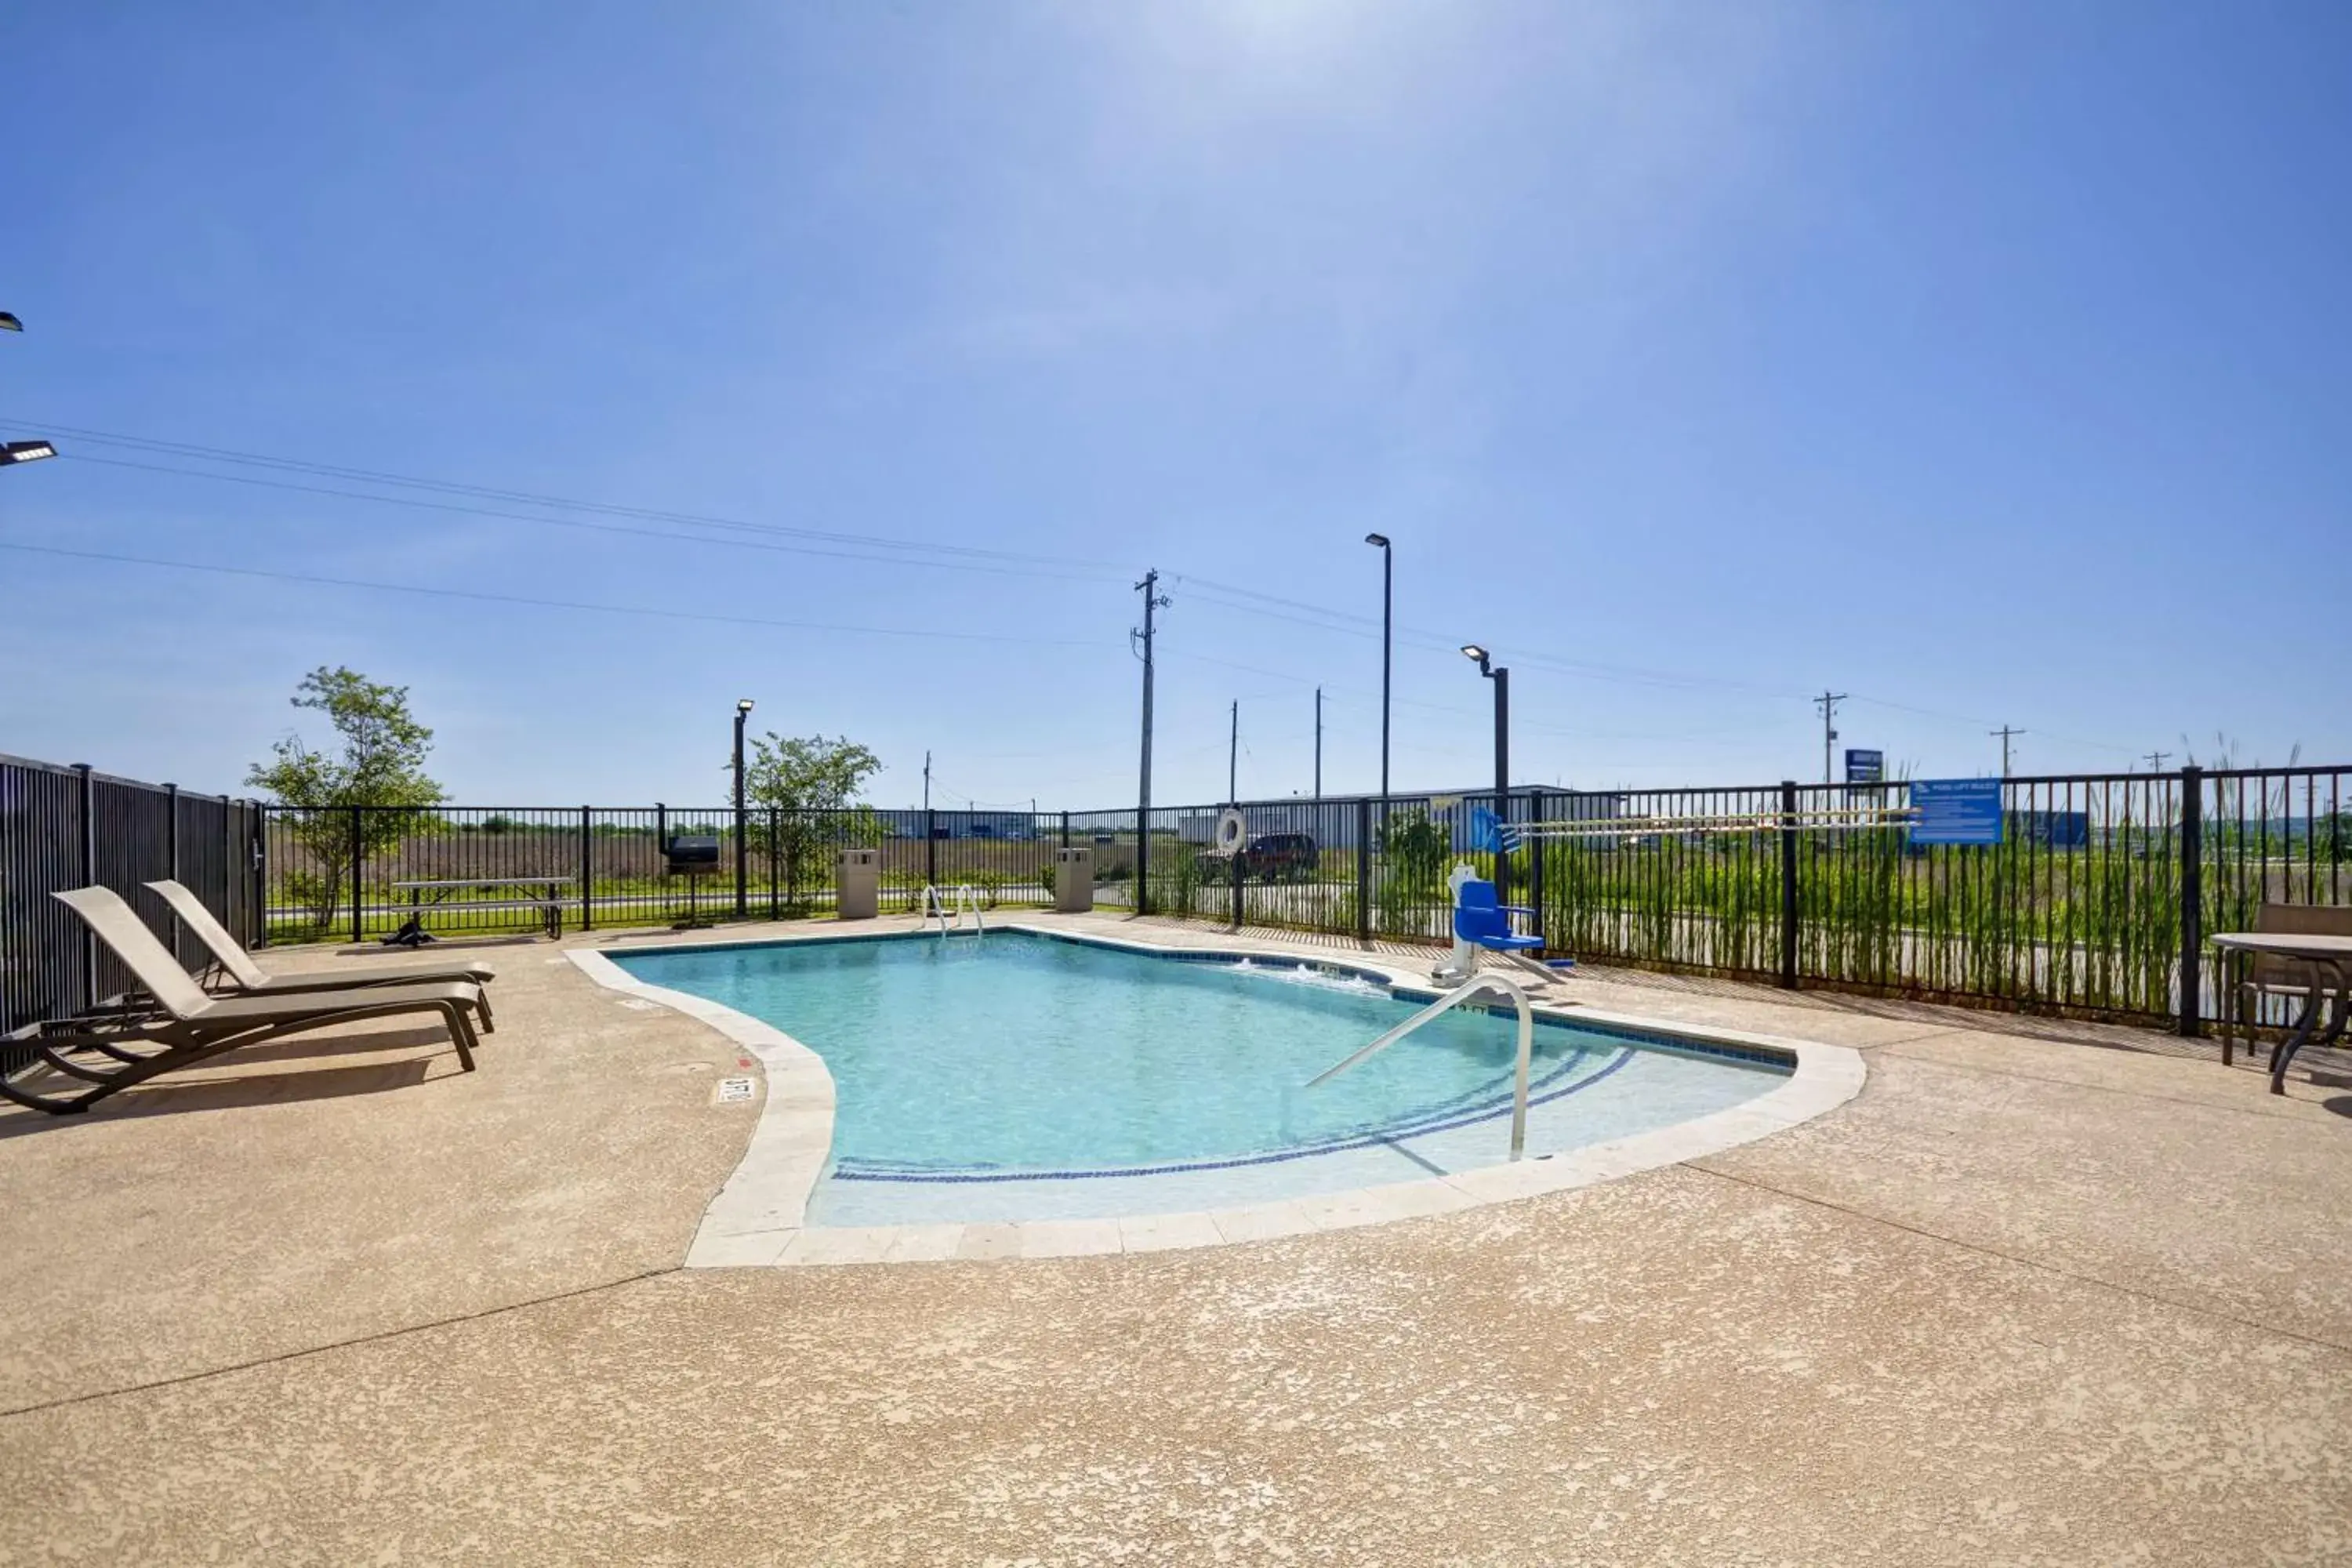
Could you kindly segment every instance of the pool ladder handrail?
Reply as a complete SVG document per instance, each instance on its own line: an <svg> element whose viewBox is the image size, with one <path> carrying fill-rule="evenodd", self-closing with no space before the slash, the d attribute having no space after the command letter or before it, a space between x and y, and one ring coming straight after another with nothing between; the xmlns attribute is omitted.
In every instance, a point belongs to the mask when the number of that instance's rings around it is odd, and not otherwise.
<svg viewBox="0 0 2352 1568"><path fill-rule="evenodd" d="M1514 1003L1517 1020L1517 1041L1509 1157L1514 1162L1523 1157L1528 1102L1534 1021L1532 1008L1525 991L1515 980L1497 973L1480 973L1452 990L1353 1054L1317 1076L1305 1086L1311 1089L1364 1061L1477 994L1492 992Z"/></svg>
<svg viewBox="0 0 2352 1568"><path fill-rule="evenodd" d="M984 922L980 903L969 884L959 884L953 890L953 904L950 905L945 890L935 885L927 884L924 889L924 920L927 926L933 921L939 921L939 933L943 941L952 932L962 931L964 916L970 914L972 932L976 936L984 935Z"/></svg>

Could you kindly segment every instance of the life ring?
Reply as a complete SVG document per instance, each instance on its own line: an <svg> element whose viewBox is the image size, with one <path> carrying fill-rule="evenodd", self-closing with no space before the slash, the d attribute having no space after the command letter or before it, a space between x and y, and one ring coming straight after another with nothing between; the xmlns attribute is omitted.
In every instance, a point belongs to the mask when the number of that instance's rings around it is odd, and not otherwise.
<svg viewBox="0 0 2352 1568"><path fill-rule="evenodd" d="M1221 856L1232 856L1241 853L1247 844L1248 827L1243 815L1236 809L1229 808L1221 814L1217 823L1213 852Z"/></svg>

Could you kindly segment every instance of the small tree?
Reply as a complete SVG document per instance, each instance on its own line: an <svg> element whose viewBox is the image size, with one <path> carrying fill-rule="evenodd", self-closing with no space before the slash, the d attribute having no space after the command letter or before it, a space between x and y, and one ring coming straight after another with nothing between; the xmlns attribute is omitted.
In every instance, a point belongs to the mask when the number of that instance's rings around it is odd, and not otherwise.
<svg viewBox="0 0 2352 1568"><path fill-rule="evenodd" d="M1379 836L1382 854L1391 860L1409 886L1419 891L1433 888L1442 879L1453 844L1447 826L1423 814L1397 816L1384 825Z"/></svg>
<svg viewBox="0 0 2352 1568"><path fill-rule="evenodd" d="M845 737L783 737L772 732L753 739L745 771L745 799L758 810L751 826L752 837L782 874L788 904L799 905L801 887L821 878L826 855L840 847L878 845L885 834L880 817L857 799L866 783L882 767L871 750Z"/></svg>
<svg viewBox="0 0 2352 1568"><path fill-rule="evenodd" d="M318 668L301 679L291 704L326 713L341 741L339 752L312 751L298 734L277 742L270 762L253 765L245 782L299 813L292 817L292 836L310 853L312 868L289 869L282 883L289 894L310 908L315 926L325 928L341 906L352 861L390 849L429 820L425 811L446 799L442 787L424 772L433 733L409 711L406 689L372 681L348 668Z"/></svg>

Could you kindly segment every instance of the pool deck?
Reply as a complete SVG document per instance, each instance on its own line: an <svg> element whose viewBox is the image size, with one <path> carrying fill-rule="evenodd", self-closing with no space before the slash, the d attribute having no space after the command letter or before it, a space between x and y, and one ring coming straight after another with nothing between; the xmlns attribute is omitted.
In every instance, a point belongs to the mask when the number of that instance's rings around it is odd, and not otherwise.
<svg viewBox="0 0 2352 1568"><path fill-rule="evenodd" d="M1853 1047L1869 1066L1858 1098L1757 1141L1597 1184L1416 1219L1181 1250L794 1268L681 1268L706 1209L742 1157L762 1109L714 1092L758 1061L700 1023L595 985L553 945L494 948L500 1023L471 1076L414 1028L331 1036L238 1054L65 1121L0 1111L2 1564L22 1561L1039 1563L1230 1561L1751 1563L2316 1563L2352 1561L2352 1077L2339 1055L2297 1065L2284 1100L2208 1042L1890 1002L1591 972L1562 988L1591 1010ZM1064 924L1220 947L1227 934L1101 916ZM272 968L349 961L308 952L269 955Z"/></svg>

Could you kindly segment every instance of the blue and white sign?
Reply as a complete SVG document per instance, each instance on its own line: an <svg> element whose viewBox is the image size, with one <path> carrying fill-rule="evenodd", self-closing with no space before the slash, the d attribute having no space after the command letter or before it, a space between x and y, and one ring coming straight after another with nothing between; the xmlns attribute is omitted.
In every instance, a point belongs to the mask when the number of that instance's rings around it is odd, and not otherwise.
<svg viewBox="0 0 2352 1568"><path fill-rule="evenodd" d="M1881 750L1848 748L1845 752L1845 782L1849 784L1874 784L1882 782L1884 775L1884 755Z"/></svg>
<svg viewBox="0 0 2352 1568"><path fill-rule="evenodd" d="M2003 841L2002 783L1998 779L1912 781L1909 790L1910 805L1918 812L1909 829L1909 843L1917 846L1997 846Z"/></svg>

